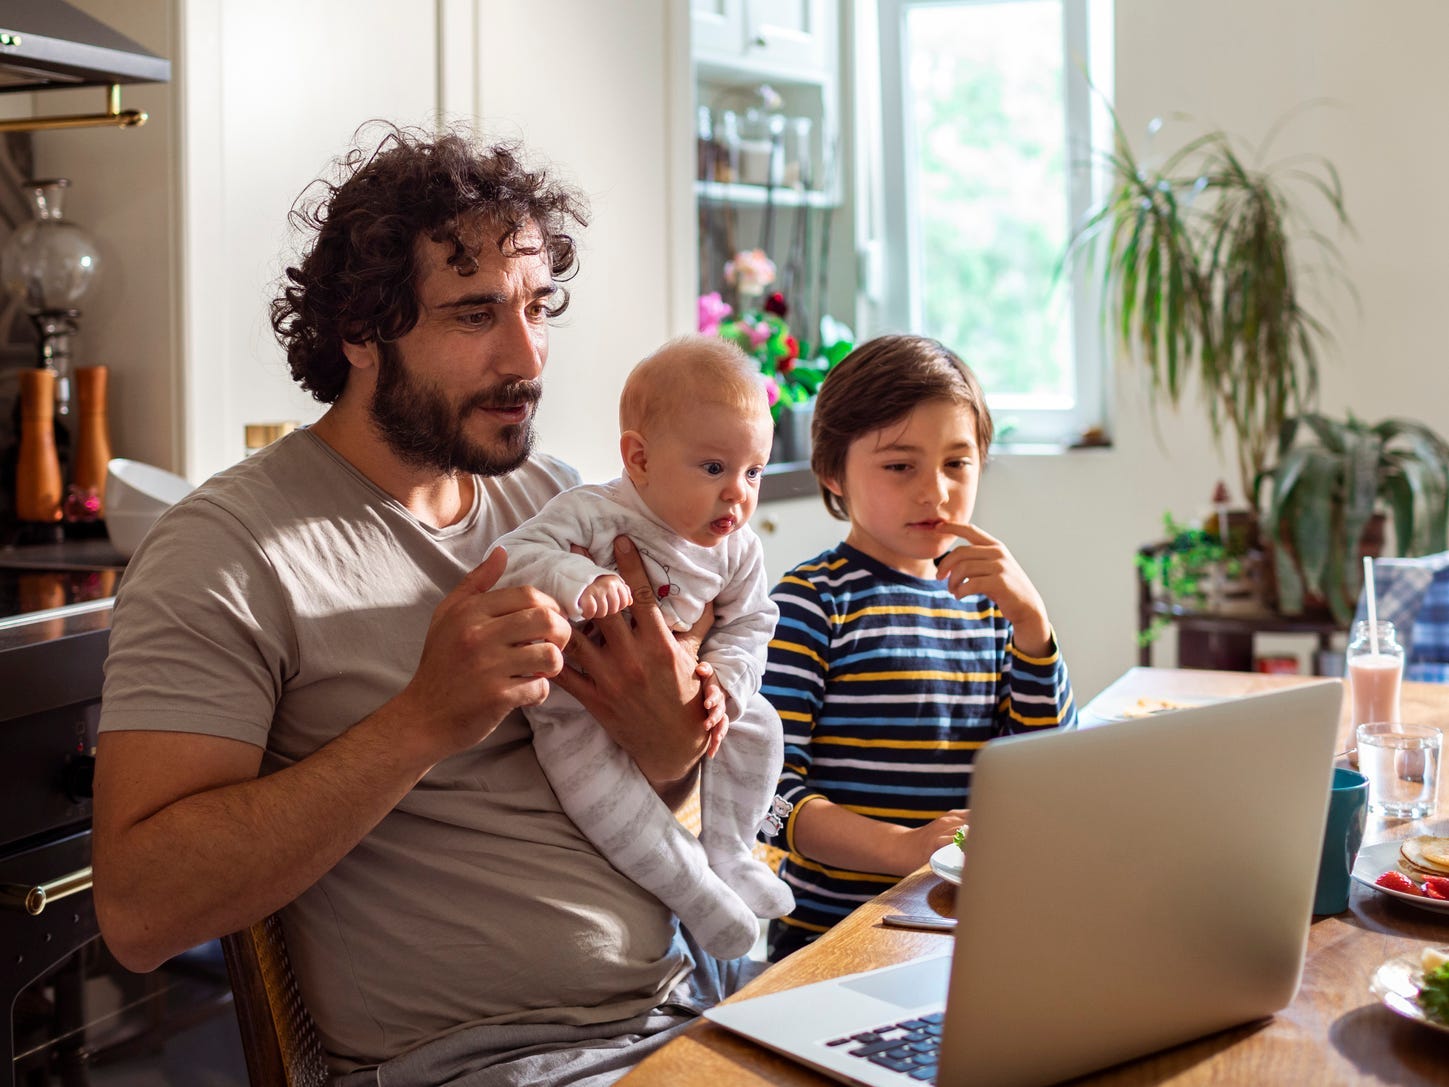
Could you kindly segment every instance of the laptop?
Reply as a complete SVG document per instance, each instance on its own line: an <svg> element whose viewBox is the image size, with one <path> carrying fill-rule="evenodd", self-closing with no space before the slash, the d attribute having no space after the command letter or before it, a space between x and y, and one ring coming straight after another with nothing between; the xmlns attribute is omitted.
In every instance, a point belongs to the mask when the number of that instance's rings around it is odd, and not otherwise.
<svg viewBox="0 0 1449 1087"><path fill-rule="evenodd" d="M1326 817L1343 684L1332 679L1276 692L1161 713L1089 729L996 739L980 751L973 772L971 830L957 906L954 952L718 1006L704 1014L715 1023L843 1081L875 1087L1050 1084L1269 1015L1291 1003L1300 983ZM927 1051L939 1044L938 1066Z"/></svg>

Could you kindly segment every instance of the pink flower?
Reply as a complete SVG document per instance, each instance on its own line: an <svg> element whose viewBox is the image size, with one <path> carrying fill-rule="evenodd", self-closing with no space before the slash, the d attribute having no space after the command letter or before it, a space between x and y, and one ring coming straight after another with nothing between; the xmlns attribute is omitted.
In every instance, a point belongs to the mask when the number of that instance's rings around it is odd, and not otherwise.
<svg viewBox="0 0 1449 1087"><path fill-rule="evenodd" d="M726 282L736 287L744 294L753 296L761 293L765 287L774 282L776 275L776 266L761 248L739 252L725 265L724 274Z"/></svg>
<svg viewBox="0 0 1449 1087"><path fill-rule="evenodd" d="M767 395L768 404L772 407L780 400L780 390L778 385L774 379L765 375L761 375Z"/></svg>
<svg viewBox="0 0 1449 1087"><path fill-rule="evenodd" d="M711 292L698 298L698 330L702 335L712 336L718 334L721 321L733 312L732 307L723 301L719 292Z"/></svg>
<svg viewBox="0 0 1449 1087"><path fill-rule="evenodd" d="M752 350L758 348L769 341L773 334L773 327L766 322L762 321L748 328Z"/></svg>

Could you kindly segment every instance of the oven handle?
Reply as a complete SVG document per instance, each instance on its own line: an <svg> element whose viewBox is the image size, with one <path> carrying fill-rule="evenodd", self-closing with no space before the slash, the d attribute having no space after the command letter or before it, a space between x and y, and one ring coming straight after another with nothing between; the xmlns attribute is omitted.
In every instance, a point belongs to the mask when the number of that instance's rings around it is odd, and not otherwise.
<svg viewBox="0 0 1449 1087"><path fill-rule="evenodd" d="M40 915L48 903L90 889L92 885L92 867L86 867L49 882L31 887L20 885L0 885L0 904L23 909L32 916Z"/></svg>

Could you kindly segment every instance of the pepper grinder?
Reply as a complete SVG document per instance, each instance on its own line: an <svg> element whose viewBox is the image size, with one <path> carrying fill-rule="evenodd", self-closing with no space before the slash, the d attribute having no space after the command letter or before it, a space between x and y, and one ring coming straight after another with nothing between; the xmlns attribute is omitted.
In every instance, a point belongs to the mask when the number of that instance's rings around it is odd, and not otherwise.
<svg viewBox="0 0 1449 1087"><path fill-rule="evenodd" d="M108 371L104 365L78 368L75 372L77 404L68 520L94 521L104 516L103 498L111 453L106 402Z"/></svg>
<svg viewBox="0 0 1449 1087"><path fill-rule="evenodd" d="M55 372L35 367L21 372L21 423L16 485L16 516L23 523L58 524L63 518L63 482L54 433Z"/></svg>

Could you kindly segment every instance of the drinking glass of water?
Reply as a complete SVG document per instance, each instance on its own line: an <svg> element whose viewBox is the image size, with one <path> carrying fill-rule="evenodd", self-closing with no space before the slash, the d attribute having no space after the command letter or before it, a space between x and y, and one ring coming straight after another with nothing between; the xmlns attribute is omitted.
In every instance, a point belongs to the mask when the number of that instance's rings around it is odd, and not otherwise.
<svg viewBox="0 0 1449 1087"><path fill-rule="evenodd" d="M1393 818L1418 819L1434 813L1442 741L1441 730L1433 726L1394 722L1367 722L1356 728L1359 770L1369 779L1369 810Z"/></svg>

